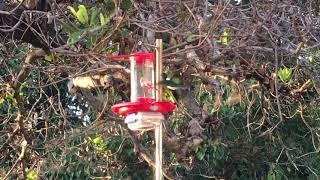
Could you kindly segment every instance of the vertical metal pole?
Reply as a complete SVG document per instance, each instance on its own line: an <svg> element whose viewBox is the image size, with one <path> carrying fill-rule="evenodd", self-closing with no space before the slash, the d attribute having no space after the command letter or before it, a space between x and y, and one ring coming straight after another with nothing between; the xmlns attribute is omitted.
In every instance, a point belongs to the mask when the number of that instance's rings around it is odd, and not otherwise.
<svg viewBox="0 0 320 180"><path fill-rule="evenodd" d="M156 101L161 101L162 99L162 88L160 84L160 83L162 80L162 52L163 50L162 39L156 39L156 62L155 66L156 70L156 89L155 87L156 95ZM155 127L155 134L156 152L155 154L156 158L156 166L155 179L157 180L161 180L163 179L162 174L162 121L158 127Z"/></svg>

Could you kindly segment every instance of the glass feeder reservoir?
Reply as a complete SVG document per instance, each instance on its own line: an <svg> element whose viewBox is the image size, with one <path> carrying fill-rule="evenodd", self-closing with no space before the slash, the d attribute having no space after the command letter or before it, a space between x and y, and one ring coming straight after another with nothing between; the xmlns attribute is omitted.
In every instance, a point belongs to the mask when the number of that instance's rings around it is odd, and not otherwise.
<svg viewBox="0 0 320 180"><path fill-rule="evenodd" d="M131 98L130 96L131 102L133 102L142 101L155 99L155 87L154 78L155 80L154 73L154 57L153 53L137 53L130 57L131 82Z"/></svg>
<svg viewBox="0 0 320 180"><path fill-rule="evenodd" d="M175 109L175 105L168 101L155 101L155 97L157 89L157 85L155 83L155 61L153 53L134 53L127 55L109 56L105 56L105 58L118 60L129 59L130 63L130 85L131 89L130 102L125 102L112 106L112 111L120 115L126 115L125 121L130 129L135 130L147 130L152 129L156 126L158 126L164 118L163 115L164 114Z"/></svg>

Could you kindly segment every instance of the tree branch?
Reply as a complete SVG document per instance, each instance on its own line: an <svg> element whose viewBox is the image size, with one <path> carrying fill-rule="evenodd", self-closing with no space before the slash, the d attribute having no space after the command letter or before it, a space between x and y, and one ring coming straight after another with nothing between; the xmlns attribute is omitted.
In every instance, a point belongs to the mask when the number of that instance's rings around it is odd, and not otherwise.
<svg viewBox="0 0 320 180"><path fill-rule="evenodd" d="M19 6L20 8L21 6L24 2L26 0L21 0L21 2L13 9L9 11L6 11L0 10L0 14L8 15L12 15L18 8L19 10Z"/></svg>

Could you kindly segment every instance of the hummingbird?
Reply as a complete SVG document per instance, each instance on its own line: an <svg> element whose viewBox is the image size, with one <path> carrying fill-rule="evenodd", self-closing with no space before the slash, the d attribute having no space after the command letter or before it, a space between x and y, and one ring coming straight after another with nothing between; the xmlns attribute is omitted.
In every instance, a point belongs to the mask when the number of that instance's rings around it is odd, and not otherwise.
<svg viewBox="0 0 320 180"><path fill-rule="evenodd" d="M188 86L184 86L176 82L170 78L165 74L163 74L163 80L159 82L163 87L163 99L166 100L170 101L174 103L178 103L177 102L180 98L181 97L184 90L188 90L191 88Z"/></svg>
<svg viewBox="0 0 320 180"><path fill-rule="evenodd" d="M163 80L158 83L161 85L163 85L163 87L167 88L173 91L182 90L187 90L190 88L187 86L183 86L179 84L170 78L164 73L163 74Z"/></svg>

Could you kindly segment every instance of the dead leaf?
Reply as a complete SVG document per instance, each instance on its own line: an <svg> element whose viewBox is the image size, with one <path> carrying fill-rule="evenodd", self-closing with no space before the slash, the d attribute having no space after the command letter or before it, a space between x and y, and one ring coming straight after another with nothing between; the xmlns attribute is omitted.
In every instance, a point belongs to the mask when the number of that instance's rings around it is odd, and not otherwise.
<svg viewBox="0 0 320 180"><path fill-rule="evenodd" d="M314 77L312 78L313 80L313 84L316 91L320 96L320 80Z"/></svg>
<svg viewBox="0 0 320 180"><path fill-rule="evenodd" d="M196 68L201 70L205 70L206 67L204 63L202 62L197 54L194 49L192 49L188 52L187 53L187 58L189 62L194 64ZM192 46L186 46L186 49L190 47Z"/></svg>
<svg viewBox="0 0 320 180"><path fill-rule="evenodd" d="M80 77L75 77L70 80L72 81L74 86L76 87L89 89L97 87L97 84L93 77L89 76L78 76Z"/></svg>
<svg viewBox="0 0 320 180"><path fill-rule="evenodd" d="M233 86L233 89L229 97L226 101L227 104L230 105L235 105L241 102L241 95L239 89L239 87L237 87Z"/></svg>
<svg viewBox="0 0 320 180"><path fill-rule="evenodd" d="M181 152L180 156L186 156L187 153L194 150L198 147L200 146L200 145L203 141L203 139L198 136L192 136L194 137L187 138L187 139L184 144L185 145L181 148Z"/></svg>
<svg viewBox="0 0 320 180"><path fill-rule="evenodd" d="M214 98L214 109L215 111L219 110L220 106L221 107L222 102L221 98L222 99L221 95L220 94L216 94Z"/></svg>
<svg viewBox="0 0 320 180"><path fill-rule="evenodd" d="M192 136L201 136L202 133L204 129L201 126L198 120L194 118L189 122L188 127L188 134Z"/></svg>
<svg viewBox="0 0 320 180"><path fill-rule="evenodd" d="M76 87L80 88L91 89L99 87L108 87L112 86L114 82L113 77L108 75L102 74L95 74L97 75L80 76L71 78L70 81L71 82L70 86Z"/></svg>
<svg viewBox="0 0 320 180"><path fill-rule="evenodd" d="M208 105L206 104L204 104L202 108L202 114L201 112L202 118L203 120L207 119L209 115L208 110Z"/></svg>

